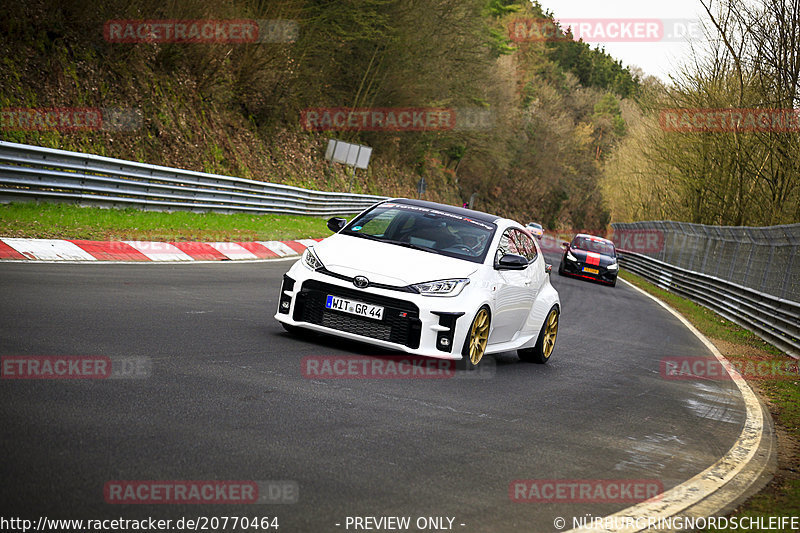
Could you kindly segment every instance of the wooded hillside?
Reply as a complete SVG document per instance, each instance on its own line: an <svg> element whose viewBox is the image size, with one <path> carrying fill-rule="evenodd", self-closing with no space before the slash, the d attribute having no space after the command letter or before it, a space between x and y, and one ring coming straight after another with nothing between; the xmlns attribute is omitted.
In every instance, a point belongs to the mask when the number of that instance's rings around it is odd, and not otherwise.
<svg viewBox="0 0 800 533"><path fill-rule="evenodd" d="M513 43L507 28L513 20L551 18L534 3L504 0L249 0L220 2L144 0L59 1L30 0L0 6L0 108L94 107L137 110L142 121L134 131L23 131L5 124L0 133L3 139L315 188L346 191L351 181L342 168L323 160L328 137L369 145L374 149L369 170L358 172L352 190L381 194L415 196L419 177L426 177L426 198L456 204L474 199L476 208L558 228L604 229L611 218L599 184L603 166L628 130L621 109L639 93L639 79L605 52L569 39ZM110 42L103 29L109 20L276 20L296 22L297 31L290 41L248 43ZM471 113L480 119L470 127L431 131L307 131L300 122L303 110L321 107L370 108L446 108Z"/></svg>

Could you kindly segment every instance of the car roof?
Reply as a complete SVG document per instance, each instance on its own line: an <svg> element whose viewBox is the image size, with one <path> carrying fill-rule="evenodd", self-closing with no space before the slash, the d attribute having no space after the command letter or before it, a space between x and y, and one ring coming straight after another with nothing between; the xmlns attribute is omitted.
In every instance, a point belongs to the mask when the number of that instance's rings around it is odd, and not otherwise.
<svg viewBox="0 0 800 533"><path fill-rule="evenodd" d="M588 234L580 233L581 234L576 234L574 238L573 239L581 237L582 238L586 238L594 241L601 242L609 244L614 245L613 241L597 236Z"/></svg>
<svg viewBox="0 0 800 533"><path fill-rule="evenodd" d="M497 223L502 217L478 211L449 205L426 201L402 198L397 198L386 201L408 205L413 205L452 213L463 217L470 218L480 222L489 223Z"/></svg>

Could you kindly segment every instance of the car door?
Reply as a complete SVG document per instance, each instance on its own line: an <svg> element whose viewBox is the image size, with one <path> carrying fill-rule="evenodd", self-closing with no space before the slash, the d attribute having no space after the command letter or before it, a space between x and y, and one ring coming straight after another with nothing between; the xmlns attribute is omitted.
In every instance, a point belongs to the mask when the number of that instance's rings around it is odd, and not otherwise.
<svg viewBox="0 0 800 533"><path fill-rule="evenodd" d="M511 341L515 338L525 325L530 314L537 290L534 286L535 276L533 265L529 264L525 270L495 270L495 298L494 315L492 321L493 327L488 343L494 344ZM510 253L524 256L530 260L532 250L536 250L535 245L531 241L529 248L527 239L531 238L517 228L509 228L502 234L495 258L496 262L503 254Z"/></svg>

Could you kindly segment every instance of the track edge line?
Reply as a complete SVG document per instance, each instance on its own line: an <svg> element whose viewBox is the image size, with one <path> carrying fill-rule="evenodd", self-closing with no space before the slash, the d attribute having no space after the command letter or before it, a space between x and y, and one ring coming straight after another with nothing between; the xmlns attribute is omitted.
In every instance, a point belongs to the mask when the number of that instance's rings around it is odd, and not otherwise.
<svg viewBox="0 0 800 533"><path fill-rule="evenodd" d="M673 315L699 339L727 370L740 392L746 407L746 417L742 431L728 452L715 463L699 474L651 499L598 519L595 523L615 522L635 524L634 527L612 528L601 528L585 527L570 529L565 533L634 533L647 530L649 520L665 520L676 516L680 513L690 516L706 516L715 515L729 509L764 486L773 475L776 463L776 446L772 419L764 405L747 383L720 352L715 345L681 314L666 303L626 280L619 278L626 284L653 300ZM746 480L737 479L735 494L720 496L720 492L749 466ZM638 527L638 522L642 522L645 527Z"/></svg>

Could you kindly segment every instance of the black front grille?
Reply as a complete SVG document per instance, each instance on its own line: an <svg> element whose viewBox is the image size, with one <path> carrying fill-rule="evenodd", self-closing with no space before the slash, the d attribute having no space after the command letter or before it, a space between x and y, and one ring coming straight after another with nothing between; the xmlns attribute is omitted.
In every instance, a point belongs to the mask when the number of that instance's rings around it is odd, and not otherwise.
<svg viewBox="0 0 800 533"><path fill-rule="evenodd" d="M295 321L307 322L367 337L391 342L418 349L420 342L421 322L419 318L419 309L413 303L398 299L383 297L359 290L345 288L313 280L306 280L298 294L293 317ZM326 309L325 302L328 295L332 295L374 305L384 306L383 320L375 320L337 311Z"/></svg>
<svg viewBox="0 0 800 533"><path fill-rule="evenodd" d="M322 325L329 328L356 333L365 336L386 341L391 341L391 327L378 321L367 320L354 316L348 316L341 313L327 311L323 313L322 321Z"/></svg>

